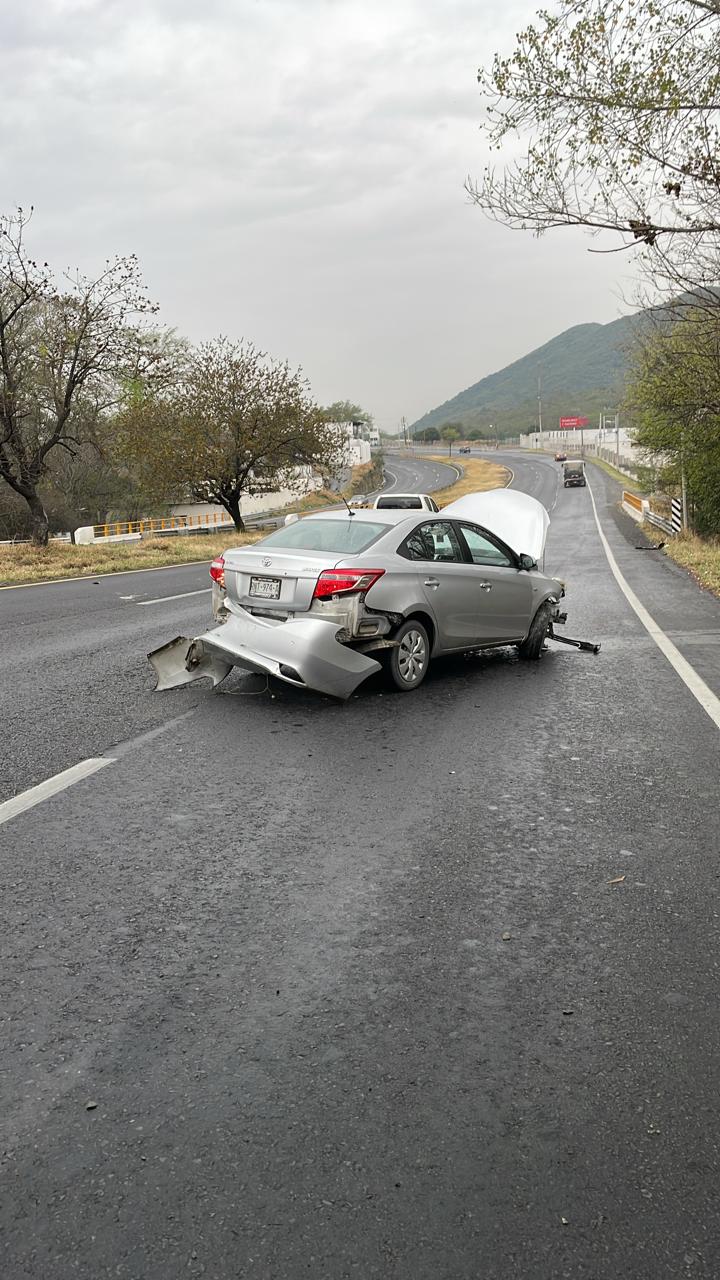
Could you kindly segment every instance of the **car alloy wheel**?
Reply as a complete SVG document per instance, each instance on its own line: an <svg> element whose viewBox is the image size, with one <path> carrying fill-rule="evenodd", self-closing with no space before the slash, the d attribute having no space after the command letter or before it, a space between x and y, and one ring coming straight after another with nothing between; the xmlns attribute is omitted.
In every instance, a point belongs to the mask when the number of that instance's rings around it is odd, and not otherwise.
<svg viewBox="0 0 720 1280"><path fill-rule="evenodd" d="M429 642L427 633L423 625L414 619L403 625L394 637L398 644L390 652L389 670L393 681L397 688L404 692L418 687L426 675L429 659Z"/></svg>

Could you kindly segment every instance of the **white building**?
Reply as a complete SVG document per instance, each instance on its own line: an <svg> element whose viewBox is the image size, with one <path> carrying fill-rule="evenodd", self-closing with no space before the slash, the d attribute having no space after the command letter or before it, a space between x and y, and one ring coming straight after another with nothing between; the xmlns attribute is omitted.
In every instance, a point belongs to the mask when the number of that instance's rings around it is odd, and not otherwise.
<svg viewBox="0 0 720 1280"><path fill-rule="evenodd" d="M346 466L356 466L371 462L371 448L369 440L363 434L367 429L364 423L343 422L328 424L333 428L337 430L342 448L342 463Z"/></svg>

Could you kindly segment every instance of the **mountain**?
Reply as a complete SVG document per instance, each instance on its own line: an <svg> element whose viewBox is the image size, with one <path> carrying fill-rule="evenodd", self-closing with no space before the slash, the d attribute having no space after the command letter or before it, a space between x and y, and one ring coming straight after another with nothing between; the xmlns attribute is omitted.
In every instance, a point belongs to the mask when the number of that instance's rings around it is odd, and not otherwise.
<svg viewBox="0 0 720 1280"><path fill-rule="evenodd" d="M585 415L593 421L604 408L609 412L617 408L630 347L647 313L637 313L605 324L590 323L574 326L505 368L484 378L418 419L410 428L412 435L429 427L440 427L451 422L492 435L508 436L534 429L537 424L538 375L541 375L543 423L545 430L557 425L560 416Z"/></svg>

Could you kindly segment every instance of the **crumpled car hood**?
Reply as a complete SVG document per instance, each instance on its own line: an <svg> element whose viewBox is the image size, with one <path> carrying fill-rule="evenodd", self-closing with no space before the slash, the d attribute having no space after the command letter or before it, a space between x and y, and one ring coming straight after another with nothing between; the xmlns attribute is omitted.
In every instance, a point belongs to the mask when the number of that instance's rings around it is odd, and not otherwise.
<svg viewBox="0 0 720 1280"><path fill-rule="evenodd" d="M468 519L494 533L518 555L527 554L539 563L542 559L550 520L547 510L537 499L518 491L507 489L495 489L485 492L468 494L443 507L441 515Z"/></svg>

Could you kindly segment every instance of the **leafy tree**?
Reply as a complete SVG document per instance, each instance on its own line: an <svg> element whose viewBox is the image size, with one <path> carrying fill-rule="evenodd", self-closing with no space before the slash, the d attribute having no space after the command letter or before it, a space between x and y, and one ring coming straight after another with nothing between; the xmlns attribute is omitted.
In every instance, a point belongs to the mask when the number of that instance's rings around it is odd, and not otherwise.
<svg viewBox="0 0 720 1280"><path fill-rule="evenodd" d="M460 433L456 427L452 425L446 425L441 430L441 439L448 443L449 448L448 450L449 456L452 456L452 444L460 438Z"/></svg>
<svg viewBox="0 0 720 1280"><path fill-rule="evenodd" d="M621 247L641 247L655 280L664 278L676 294L679 285L708 291L708 304L717 306L718 254L720 231L720 137L717 112L720 101L720 0L561 0L552 12L544 11L516 37L514 51L477 74L488 105L483 129L493 151L522 142L525 154L499 170L490 164L480 182L468 181L468 191L477 204L501 222L540 233L551 227L577 225L618 233Z"/></svg>
<svg viewBox="0 0 720 1280"><path fill-rule="evenodd" d="M664 488L678 491L684 478L696 526L701 534L720 533L720 319L701 309L688 314L688 320L657 325L636 351L628 384L626 404L635 424L635 440L655 462Z"/></svg>
<svg viewBox="0 0 720 1280"><path fill-rule="evenodd" d="M433 427L429 427L415 433L414 438L416 442L426 443L433 443L440 440L440 429Z"/></svg>
<svg viewBox="0 0 720 1280"><path fill-rule="evenodd" d="M324 407L322 411L327 421L340 423L353 422L359 422L370 426L373 421L372 415L358 405L346 400L334 402L330 405Z"/></svg>
<svg viewBox="0 0 720 1280"><path fill-rule="evenodd" d="M281 488L301 491L306 481L308 469L331 474L339 465L344 444L312 397L300 370L292 371L286 362L272 360L250 343L235 343L221 337L189 352L176 383L162 387L148 386L139 378L132 386L116 425L118 454L132 466L146 490L163 500L188 498L224 506L240 532L245 528L240 509L242 496L267 494Z"/></svg>
<svg viewBox="0 0 720 1280"><path fill-rule="evenodd" d="M59 449L74 455L117 401L120 379L134 369L145 367L142 333L132 320L154 310L146 296L135 256L110 259L93 280L80 274L66 275L58 286L47 263L39 264L26 251L23 235L29 219L20 209L14 217L0 217L0 478L28 504L33 541L40 546L48 541L48 519L39 490L51 460Z"/></svg>

